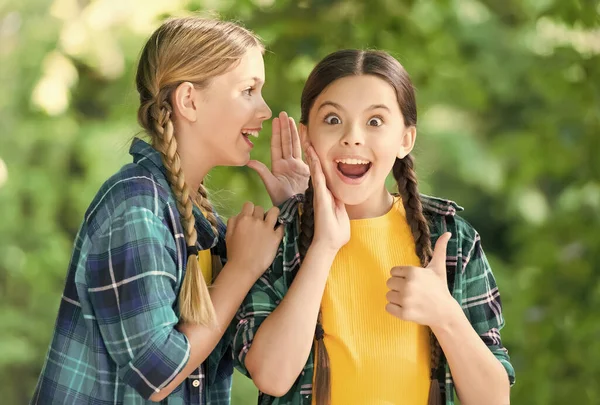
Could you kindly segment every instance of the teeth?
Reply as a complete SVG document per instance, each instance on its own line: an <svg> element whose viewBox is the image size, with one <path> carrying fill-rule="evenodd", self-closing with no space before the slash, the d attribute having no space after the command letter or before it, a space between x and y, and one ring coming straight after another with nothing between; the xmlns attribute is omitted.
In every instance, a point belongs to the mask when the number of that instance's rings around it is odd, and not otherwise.
<svg viewBox="0 0 600 405"><path fill-rule="evenodd" d="M336 159L335 162L338 163L348 164L359 165L357 164L365 165L370 163L369 161L358 159L352 159L345 158L341 159Z"/></svg>
<svg viewBox="0 0 600 405"><path fill-rule="evenodd" d="M259 136L259 131L257 130L246 130L241 132L243 133L241 134L248 136L252 136L258 138Z"/></svg>

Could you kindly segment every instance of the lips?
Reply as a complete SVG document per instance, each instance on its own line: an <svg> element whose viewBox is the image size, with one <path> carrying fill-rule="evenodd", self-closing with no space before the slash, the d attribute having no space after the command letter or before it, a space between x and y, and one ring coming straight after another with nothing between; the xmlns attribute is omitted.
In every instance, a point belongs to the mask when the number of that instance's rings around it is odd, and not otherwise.
<svg viewBox="0 0 600 405"><path fill-rule="evenodd" d="M260 129L242 129L241 134L244 139L249 146L252 147L255 146L249 138L252 137L258 138Z"/></svg>
<svg viewBox="0 0 600 405"><path fill-rule="evenodd" d="M335 163L337 163L337 169L340 174L344 177L354 180L360 179L366 175L371 168L372 164L369 160L363 158L353 157L346 158L335 159Z"/></svg>

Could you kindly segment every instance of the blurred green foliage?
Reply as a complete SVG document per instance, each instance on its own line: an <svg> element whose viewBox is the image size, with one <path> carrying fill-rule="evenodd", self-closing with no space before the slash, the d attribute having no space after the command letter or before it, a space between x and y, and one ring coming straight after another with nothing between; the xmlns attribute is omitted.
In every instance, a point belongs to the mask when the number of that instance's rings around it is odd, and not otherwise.
<svg viewBox="0 0 600 405"><path fill-rule="evenodd" d="M275 113L283 109L298 119L302 85L314 63L331 51L348 47L388 49L409 71L418 89L420 116L416 156L423 191L451 198L467 208L463 215L479 229L501 289L507 322L503 335L517 372L517 383L512 392L513 404L600 404L600 186L600 4L585 0L343 0L206 0L186 1L132 0L128 1L6 0L0 3L0 399L2 404L26 404L38 377L51 335L74 237L84 212L100 184L129 159L127 152L130 139L140 132L135 120L137 101L133 83L136 60L145 39L164 17L184 11L213 10L256 31L267 42L265 97ZM219 168L208 179L214 200L226 216L237 211L246 199L267 206L269 200L257 175L247 168ZM256 393L250 381L236 374L233 405L255 404ZM270 129L267 125L252 157L268 162Z"/></svg>

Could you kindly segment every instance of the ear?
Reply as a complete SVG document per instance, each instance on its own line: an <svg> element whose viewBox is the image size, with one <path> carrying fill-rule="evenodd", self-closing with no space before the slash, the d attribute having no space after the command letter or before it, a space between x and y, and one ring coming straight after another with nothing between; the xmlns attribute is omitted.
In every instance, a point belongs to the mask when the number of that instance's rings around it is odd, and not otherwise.
<svg viewBox="0 0 600 405"><path fill-rule="evenodd" d="M175 90L173 94L173 101L172 99L175 114L179 117L191 122L195 122L197 120L198 110L197 112L198 105L196 101L197 95L197 90L191 82L182 82Z"/></svg>
<svg viewBox="0 0 600 405"><path fill-rule="evenodd" d="M397 158L402 159L409 154L412 150L414 146L416 138L417 131L416 126L412 125L404 129L398 151Z"/></svg>

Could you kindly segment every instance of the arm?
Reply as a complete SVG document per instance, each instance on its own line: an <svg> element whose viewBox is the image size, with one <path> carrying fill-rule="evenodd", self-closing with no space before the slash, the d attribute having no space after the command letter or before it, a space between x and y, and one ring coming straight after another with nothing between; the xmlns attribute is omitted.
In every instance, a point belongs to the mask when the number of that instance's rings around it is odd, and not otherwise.
<svg viewBox="0 0 600 405"><path fill-rule="evenodd" d="M246 294L254 282L254 278L242 275L251 273L233 267L234 265L228 263L224 267L210 289L210 294L217 317L218 328L208 327L203 325L185 324L178 324L177 329L186 336L190 347L190 354L188 363L172 381L159 392L152 395L149 400L159 402L165 398L195 370L206 360L225 332L227 325L230 323Z"/></svg>
<svg viewBox="0 0 600 405"><path fill-rule="evenodd" d="M219 276L211 293L221 328L213 329L198 325L182 325L177 330L178 319L172 307L176 299L176 246L169 228L151 211L142 207L130 207L124 214L112 219L108 231L93 240L93 251L88 258L86 273L88 293L103 341L109 354L119 366L119 377L146 398L155 401L162 400L205 360L225 332L225 328L247 291L261 272L256 269L266 261L271 261L280 238L273 229L277 215L275 210L264 219L264 213L259 213L260 219L245 218L241 221L236 241L249 232L258 233L256 240L262 249L250 244L243 253L252 252L257 258L252 269L248 269L246 258L238 254L228 263ZM273 249L266 248L269 243L273 245Z"/></svg>
<svg viewBox="0 0 600 405"><path fill-rule="evenodd" d="M433 329L448 360L461 402L466 405L482 403L504 405L510 403L510 386L514 381L514 371L511 365L506 351L502 346L499 330L505 325L501 310L501 301L497 286L489 264L481 246L479 235L465 242L469 243L462 250L470 253L466 258L464 290L465 297L461 308L457 303L451 307L447 322Z"/></svg>
<svg viewBox="0 0 600 405"><path fill-rule="evenodd" d="M246 203L238 216L229 219L226 237L226 242L228 246L228 256L227 263L221 271L210 289L210 295L215 309L217 320L217 328L185 323L179 324L178 329L187 336L191 349L190 359L186 368L169 383L160 393L156 393L151 399L158 401L162 400L202 363L205 361L225 333L242 301L255 281L274 258L276 250L283 235L283 229L274 230L280 209L273 208L265 215L262 207L255 207L250 203ZM252 234L252 238L247 237Z"/></svg>
<svg viewBox="0 0 600 405"><path fill-rule="evenodd" d="M172 307L177 298L175 290L177 281L176 246L173 237L165 223L150 210L143 207L129 207L121 215L113 217L107 230L91 238L91 250L86 263L87 294L105 347L109 355L118 366L119 378L138 392L145 400L161 390L188 365L190 348L187 337L175 329L178 319Z"/></svg>
<svg viewBox="0 0 600 405"><path fill-rule="evenodd" d="M489 404L506 405L510 403L510 388L507 373L501 362L497 359L471 325L460 307L457 303L451 310L446 323L432 329L442 348L449 364L459 397L463 405L480 404Z"/></svg>
<svg viewBox="0 0 600 405"><path fill-rule="evenodd" d="M290 389L305 365L312 346L316 323L320 305L328 274L336 252L314 244L309 249L305 258L289 290L281 302L260 326L245 359L245 366L258 389L263 392L272 396L282 396Z"/></svg>
<svg viewBox="0 0 600 405"><path fill-rule="evenodd" d="M478 238L471 239L472 245L462 249L470 253L471 257L465 258L465 281L462 287L467 297L463 302L462 308L451 295L448 290L446 276L446 247L451 234L446 233L438 238L432 259L426 268L417 268L409 266L402 266L391 269L392 278L387 282L391 290L387 296L389 303L386 308L391 314L401 319L429 326L438 340L448 361L462 404L469 405L489 404L494 405L509 405L509 380L514 374L505 352L501 349L499 330L503 323L498 292L489 266L478 243ZM486 344L491 336L498 346L489 348Z"/></svg>
<svg viewBox="0 0 600 405"><path fill-rule="evenodd" d="M350 234L349 220L344 205L333 197L327 188L317 155L312 147L306 148L309 161L314 191L314 222L315 226L313 241L304 258L302 264L288 290L276 292L273 287L276 283L281 288L281 281L285 281L284 273L290 274L293 269L285 268L287 262L291 266L296 262L298 253L296 241L298 231L294 223L288 229L288 239L291 238L293 249L291 254L279 256L278 261L271 266L280 275L280 280L270 281L261 279L253 289L248 299L249 307L244 306L242 319L239 324L234 345L241 368L251 376L259 390L272 396L282 396L289 390L305 365L311 349L320 304L331 265L339 248L349 240ZM308 189L307 196L312 194L312 190ZM283 297L280 304L278 294ZM284 283L283 290L288 287Z"/></svg>

